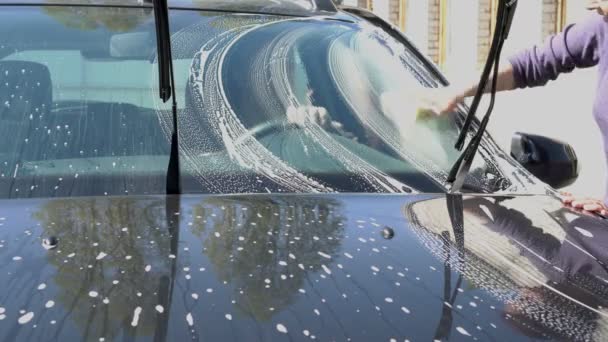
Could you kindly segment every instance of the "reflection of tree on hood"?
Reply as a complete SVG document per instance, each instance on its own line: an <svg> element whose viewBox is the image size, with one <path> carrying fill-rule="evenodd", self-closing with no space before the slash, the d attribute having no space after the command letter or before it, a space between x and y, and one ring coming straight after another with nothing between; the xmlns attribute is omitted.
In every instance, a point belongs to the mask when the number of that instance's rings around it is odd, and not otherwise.
<svg viewBox="0 0 608 342"><path fill-rule="evenodd" d="M331 255L338 251L343 233L342 223L345 219L341 216L339 204L331 199L315 199L299 198L297 200L267 199L253 200L245 207L237 202L224 201L217 203L208 200L194 208L194 214L207 218L207 223L194 227L194 232L201 237L205 236L204 245L207 249L208 256L214 267L219 279L231 282L234 288L244 291L243 300L239 301L240 309L260 321L267 320L275 313L290 305L299 288L303 288L308 273L319 271L323 263L327 261L317 253L321 252ZM220 234L218 238L213 237L216 232Z"/></svg>
<svg viewBox="0 0 608 342"><path fill-rule="evenodd" d="M155 229L164 226L164 202L155 200L149 201L136 201L132 199L80 199L76 200L56 200L48 202L33 216L40 221L47 236L56 236L60 242L61 253L49 253L48 262L58 268L55 276L52 280L58 288L57 300L81 330L83 339L97 341L101 335L110 340L134 328L130 325L135 307L139 307L148 312L153 312L156 304L159 279L169 274L169 242L166 231ZM149 335L156 329L153 315L143 315L137 327L137 335ZM98 296L93 298L89 294L90 290L97 292ZM65 323L60 317L57 321L58 327ZM145 272L146 264L151 264L151 271ZM100 260L101 253L108 254ZM110 303L103 304L106 297Z"/></svg>
<svg viewBox="0 0 608 342"><path fill-rule="evenodd" d="M125 32L133 29L153 15L150 9L140 9L113 7L59 6L43 6L43 10L50 16L62 23L67 27L84 30L94 30L100 28L105 28L110 31L117 32ZM64 1L52 0L46 0L50 3L60 3Z"/></svg>

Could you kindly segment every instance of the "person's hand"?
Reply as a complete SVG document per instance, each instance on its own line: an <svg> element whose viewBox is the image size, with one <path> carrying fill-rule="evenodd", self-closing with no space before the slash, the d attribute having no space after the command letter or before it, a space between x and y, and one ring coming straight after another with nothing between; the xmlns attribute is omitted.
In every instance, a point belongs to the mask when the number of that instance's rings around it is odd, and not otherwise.
<svg viewBox="0 0 608 342"><path fill-rule="evenodd" d="M380 96L381 109L384 114L392 118L398 122L404 122L408 124L423 121L436 117L443 116L456 110L459 104L463 103L465 96L461 94L462 92L454 90L457 88L446 87L448 88L427 88L405 89L387 91Z"/></svg>
<svg viewBox="0 0 608 342"><path fill-rule="evenodd" d="M591 213L598 214L602 216L608 216L608 207L601 200L589 198L583 198L577 197L568 192L562 192L562 202L567 206L577 209L586 211Z"/></svg>
<svg viewBox="0 0 608 342"><path fill-rule="evenodd" d="M464 102L465 97L460 90L450 87L444 88L426 88L420 92L418 106L421 114L428 114L429 111L437 115L445 115L455 111L459 105Z"/></svg>
<svg viewBox="0 0 608 342"><path fill-rule="evenodd" d="M347 138L357 141L357 137L353 134L345 130L343 124L332 119L328 112L324 107L310 106L304 106L300 107L289 107L286 114L288 122L296 125L301 128L304 128L307 122L320 126L323 129L327 131L332 131Z"/></svg>
<svg viewBox="0 0 608 342"><path fill-rule="evenodd" d="M331 119L326 109L322 107L310 106L305 106L297 107L290 106L287 110L286 114L288 122L296 125L300 127L305 127L307 121L318 125L326 129L331 125Z"/></svg>

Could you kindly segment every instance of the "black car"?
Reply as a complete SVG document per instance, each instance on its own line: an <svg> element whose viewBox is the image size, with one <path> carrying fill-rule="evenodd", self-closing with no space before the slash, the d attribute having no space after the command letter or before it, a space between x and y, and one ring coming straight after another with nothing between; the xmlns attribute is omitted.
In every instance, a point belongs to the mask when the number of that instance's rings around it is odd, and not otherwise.
<svg viewBox="0 0 608 342"><path fill-rule="evenodd" d="M447 85L442 75L397 29L367 11L337 6L327 0L168 1L177 108L180 194L167 193L168 168L172 147L172 106L159 98L159 24L150 1L120 0L23 0L0 5L0 341L63 341L316 340L327 341L530 340L608 340L608 226L603 219L563 207L554 188L573 183L578 172L575 154L567 144L534 135L515 134L511 154L501 150L487 133L460 194L451 192L445 181L460 152L453 147L467 108L445 117L421 117L416 111L417 96L422 89Z"/></svg>

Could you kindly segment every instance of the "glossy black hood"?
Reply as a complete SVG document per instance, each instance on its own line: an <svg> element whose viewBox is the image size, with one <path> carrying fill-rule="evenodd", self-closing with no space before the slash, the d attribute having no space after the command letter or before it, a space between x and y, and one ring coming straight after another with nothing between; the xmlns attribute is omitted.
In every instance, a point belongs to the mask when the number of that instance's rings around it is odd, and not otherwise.
<svg viewBox="0 0 608 342"><path fill-rule="evenodd" d="M0 201L0 341L144 340L165 341L213 340L351 340L355 341L422 340L519 340L523 339L606 340L607 334L608 277L605 262L608 258L608 225L600 220L562 208L560 202L544 196L514 197L464 197L437 195L383 196L373 195L114 197ZM56 247L43 245L42 239L57 239Z"/></svg>

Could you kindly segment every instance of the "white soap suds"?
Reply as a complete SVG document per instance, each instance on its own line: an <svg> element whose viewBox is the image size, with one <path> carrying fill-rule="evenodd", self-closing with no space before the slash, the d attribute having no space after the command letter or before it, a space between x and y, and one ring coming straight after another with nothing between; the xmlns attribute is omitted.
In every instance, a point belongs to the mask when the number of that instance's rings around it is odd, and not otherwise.
<svg viewBox="0 0 608 342"><path fill-rule="evenodd" d="M463 328L459 326L455 328L457 329L456 330L461 334L467 336L471 336L469 332L468 334L468 331Z"/></svg>
<svg viewBox="0 0 608 342"><path fill-rule="evenodd" d="M100 260L106 257L108 255L104 252L101 252L97 255L96 260Z"/></svg>
<svg viewBox="0 0 608 342"><path fill-rule="evenodd" d="M34 313L32 312L28 312L26 313L20 317L19 316L18 323L21 324L26 324L32 320L34 316Z"/></svg>
<svg viewBox="0 0 608 342"><path fill-rule="evenodd" d="M138 324L140 316L142 309L141 307L136 307L133 314L133 318L131 324L131 326L136 327Z"/></svg>
<svg viewBox="0 0 608 342"><path fill-rule="evenodd" d="M191 313L188 313L186 316L186 320L189 326L193 326L194 324L193 317Z"/></svg>
<svg viewBox="0 0 608 342"><path fill-rule="evenodd" d="M595 236L592 233L585 229L581 228L577 226L573 227L581 234L586 237L592 238Z"/></svg>

